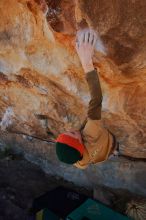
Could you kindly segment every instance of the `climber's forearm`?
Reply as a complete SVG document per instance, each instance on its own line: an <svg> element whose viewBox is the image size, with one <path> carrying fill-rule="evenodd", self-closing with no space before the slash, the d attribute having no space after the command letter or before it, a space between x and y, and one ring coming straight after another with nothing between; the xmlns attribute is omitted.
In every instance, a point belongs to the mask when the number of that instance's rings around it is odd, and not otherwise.
<svg viewBox="0 0 146 220"><path fill-rule="evenodd" d="M96 70L94 70L93 61L93 57L95 45L97 40L97 36L95 31L92 29L83 29L85 30L81 30L77 33L76 44L76 50L85 73L86 73L86 76L90 92L91 96L91 100L89 103L88 113L88 117L94 120L97 120L101 118L101 110L102 96L100 84Z"/></svg>
<svg viewBox="0 0 146 220"><path fill-rule="evenodd" d="M97 72L95 69L90 70L92 71L86 72L86 77L89 88L90 93L91 97L91 99L89 103L88 110L88 117L94 120L99 120L101 119L101 115L102 99L102 93L100 83Z"/></svg>
<svg viewBox="0 0 146 220"><path fill-rule="evenodd" d="M94 70L94 67L92 59L91 59L87 62L83 61L85 62L82 61L82 66L85 73L92 72L90 71Z"/></svg>

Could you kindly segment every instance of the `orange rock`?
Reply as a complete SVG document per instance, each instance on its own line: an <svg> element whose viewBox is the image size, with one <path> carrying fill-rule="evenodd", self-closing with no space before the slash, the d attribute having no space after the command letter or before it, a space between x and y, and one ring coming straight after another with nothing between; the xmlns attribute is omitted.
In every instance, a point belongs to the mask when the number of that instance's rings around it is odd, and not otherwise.
<svg viewBox="0 0 146 220"><path fill-rule="evenodd" d="M87 106L89 99L89 94L84 74L79 60L74 47L75 35L77 29L88 25L98 31L103 44L107 51L107 57L97 51L95 52L94 63L100 72L100 79L103 91L103 121L106 127L112 131L116 136L120 144L120 149L122 154L127 156L139 158L146 158L146 128L145 124L146 114L146 46L145 42L146 38L146 30L145 26L146 16L146 3L144 0L138 1L127 1L124 6L122 1L89 1L85 0L67 1L47 1L47 5L44 0L1 0L0 3L0 84L0 118L2 119L8 107L12 108L14 113L10 127L8 127L9 131L22 132L42 138L48 139L48 131L53 133L55 137L60 132L73 128L79 129L86 117ZM97 61L100 57L100 63Z"/></svg>

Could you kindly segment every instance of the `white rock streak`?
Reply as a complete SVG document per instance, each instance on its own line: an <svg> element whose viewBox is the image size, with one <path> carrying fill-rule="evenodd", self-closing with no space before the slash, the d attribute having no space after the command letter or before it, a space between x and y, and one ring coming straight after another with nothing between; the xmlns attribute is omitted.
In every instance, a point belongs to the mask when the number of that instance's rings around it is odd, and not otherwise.
<svg viewBox="0 0 146 220"><path fill-rule="evenodd" d="M1 130L5 131L8 126L12 124L12 118L14 115L14 113L12 107L8 107L6 110L0 123L0 126Z"/></svg>
<svg viewBox="0 0 146 220"><path fill-rule="evenodd" d="M97 35L97 41L95 47L96 50L104 54L105 55L107 55L107 50L104 45L99 35Z"/></svg>

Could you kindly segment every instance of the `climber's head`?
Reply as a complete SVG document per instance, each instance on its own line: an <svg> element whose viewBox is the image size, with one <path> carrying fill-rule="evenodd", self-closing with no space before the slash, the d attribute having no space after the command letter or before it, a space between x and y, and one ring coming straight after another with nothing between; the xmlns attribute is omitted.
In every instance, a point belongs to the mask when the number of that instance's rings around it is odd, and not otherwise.
<svg viewBox="0 0 146 220"><path fill-rule="evenodd" d="M84 150L84 146L82 142L82 138L80 132L78 131L73 131L69 132L63 133L59 135L56 141L56 153L58 157L59 160L65 163L69 164L73 164L82 159Z"/></svg>

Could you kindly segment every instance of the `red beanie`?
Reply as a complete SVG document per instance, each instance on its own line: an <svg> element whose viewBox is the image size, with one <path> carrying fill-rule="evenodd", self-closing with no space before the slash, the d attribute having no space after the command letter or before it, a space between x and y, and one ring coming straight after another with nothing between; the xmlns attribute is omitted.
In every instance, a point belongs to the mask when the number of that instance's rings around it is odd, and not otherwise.
<svg viewBox="0 0 146 220"><path fill-rule="evenodd" d="M83 155L84 149L84 145L79 142L79 140L66 134L62 133L63 134L60 134L56 140L56 142L62 143L68 145L70 147L71 147L80 152L81 156Z"/></svg>

